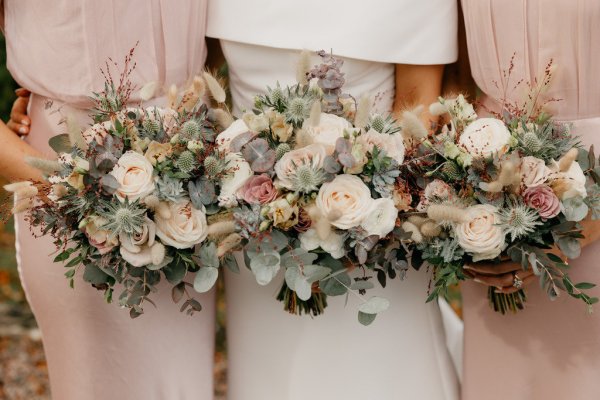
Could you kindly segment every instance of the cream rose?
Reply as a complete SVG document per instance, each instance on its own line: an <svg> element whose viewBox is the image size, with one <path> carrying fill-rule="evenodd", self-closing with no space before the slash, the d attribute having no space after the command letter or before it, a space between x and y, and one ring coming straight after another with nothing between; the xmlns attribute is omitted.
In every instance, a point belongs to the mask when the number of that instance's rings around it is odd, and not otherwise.
<svg viewBox="0 0 600 400"><path fill-rule="evenodd" d="M521 165L520 169L521 175L521 179L523 183L526 187L532 187L541 185L545 183L548 179L551 172L543 160L530 156L526 156L521 159Z"/></svg>
<svg viewBox="0 0 600 400"><path fill-rule="evenodd" d="M235 138L244 133L250 131L250 130L244 121L245 120L239 119L234 121L231 125L217 136L215 141L220 151L226 153L230 152L230 147L231 143Z"/></svg>
<svg viewBox="0 0 600 400"><path fill-rule="evenodd" d="M221 181L221 190L218 198L220 206L229 208L237 205L237 193L244 185L249 178L253 176L253 172L250 166L239 153L229 153L224 157L227 162L227 167L231 172L225 175Z"/></svg>
<svg viewBox="0 0 600 400"><path fill-rule="evenodd" d="M86 220L86 225L82 228L89 241L89 243L97 249L102 256L110 251L119 244L118 238L111 235L111 232L102 228L107 222L105 219L99 216L89 216Z"/></svg>
<svg viewBox="0 0 600 400"><path fill-rule="evenodd" d="M131 201L142 199L153 192L155 188L153 173L153 166L143 155L132 151L129 151L121 156L116 165L110 173L116 179L120 186L116 193L117 197L123 202L127 197Z"/></svg>
<svg viewBox="0 0 600 400"><path fill-rule="evenodd" d="M162 217L160 213L155 214L156 234L164 244L180 249L189 248L205 240L208 232L208 226L205 212L194 208L189 200L183 199L177 202L170 202L166 204L170 215L169 218Z"/></svg>
<svg viewBox="0 0 600 400"><path fill-rule="evenodd" d="M293 133L293 126L285 122L285 117L279 113L272 111L269 115L270 126L273 137L281 142L287 142L291 137Z"/></svg>
<svg viewBox="0 0 600 400"><path fill-rule="evenodd" d="M468 214L469 218L468 222L457 224L454 229L459 245L467 252L473 256L473 261L487 260L495 258L499 255L506 246L505 239L505 234L502 228L498 225L500 221L497 212L497 208L488 204L480 204L469 207L465 210Z"/></svg>
<svg viewBox="0 0 600 400"><path fill-rule="evenodd" d="M345 119L332 114L322 113L321 112L319 124L316 126L311 126L309 120L306 120L303 127L305 134L311 143L317 143L325 145L328 154L332 154L335 149L335 145L338 138L343 137L345 131L349 131L353 129L352 125Z"/></svg>
<svg viewBox="0 0 600 400"><path fill-rule="evenodd" d="M431 200L436 198L441 199L448 199L454 196L455 194L454 190L446 183L439 179L435 179L426 185L424 192L425 200Z"/></svg>
<svg viewBox="0 0 600 400"><path fill-rule="evenodd" d="M395 206L394 200L389 198L380 198L372 201L372 208L365 220L361 223L361 227L366 231L368 235L376 235L382 238L388 235L394 228L398 214L398 210Z"/></svg>
<svg viewBox="0 0 600 400"><path fill-rule="evenodd" d="M256 132L261 132L269 130L269 119L266 115L262 114L256 115L253 113L245 113L242 118L246 125L251 131Z"/></svg>
<svg viewBox="0 0 600 400"><path fill-rule="evenodd" d="M316 201L316 205L319 211L329 219L332 225L340 229L349 229L360 225L370 213L373 201L369 189L359 177L347 174L337 175L331 182L323 184L320 189Z"/></svg>
<svg viewBox="0 0 600 400"><path fill-rule="evenodd" d="M90 144L95 140L98 145L103 145L104 141L104 138L108 135L109 131L113 129L113 123L110 121L105 121L100 123L96 123L81 133L86 143Z"/></svg>
<svg viewBox="0 0 600 400"><path fill-rule="evenodd" d="M583 198L587 197L586 182L586 177L581 167L578 162L572 162L570 168L565 172L558 172L551 175L550 179L550 185L558 197L562 200L564 200L575 197L579 197Z"/></svg>
<svg viewBox="0 0 600 400"><path fill-rule="evenodd" d="M156 165L158 163L165 161L167 157L171 155L172 151L172 147L170 143L160 143L155 141L151 141L148 145L147 149L144 155L152 165Z"/></svg>
<svg viewBox="0 0 600 400"><path fill-rule="evenodd" d="M400 164L403 162L405 153L405 148L402 136L398 133L394 134L386 134L380 133L373 129L370 129L369 131L361 135L356 138L356 143L362 146L363 149L372 153L374 147L380 150L384 150L387 156L395 160Z"/></svg>
<svg viewBox="0 0 600 400"><path fill-rule="evenodd" d="M459 138L459 144L463 147L470 153L476 156L484 157L488 158L496 154L503 154L507 151L511 137L510 133L503 121L492 118L481 118L469 124Z"/></svg>
<svg viewBox="0 0 600 400"><path fill-rule="evenodd" d="M145 216L145 222L140 232L133 235L127 235L123 233L119 234L120 248L120 253L124 260L135 267L151 265L158 266L163 263L165 256L165 248L161 243L155 240L156 232L156 226L154 222Z"/></svg>
<svg viewBox="0 0 600 400"><path fill-rule="evenodd" d="M292 190L294 178L299 167L305 165L309 166L313 170L317 170L323 167L324 161L327 156L327 151L325 146L321 144L315 143L302 148L290 151L284 154L280 160L275 165L274 169L277 177L276 184L277 186Z"/></svg>

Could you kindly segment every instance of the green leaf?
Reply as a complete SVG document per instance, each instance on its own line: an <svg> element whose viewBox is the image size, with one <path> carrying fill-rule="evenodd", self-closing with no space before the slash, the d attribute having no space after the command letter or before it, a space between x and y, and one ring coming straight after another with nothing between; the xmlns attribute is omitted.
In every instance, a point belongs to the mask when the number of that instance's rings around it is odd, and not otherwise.
<svg viewBox="0 0 600 400"><path fill-rule="evenodd" d="M311 265L318 257L318 255L301 248L297 248L287 252L282 255L281 260L281 266L287 268L302 265Z"/></svg>
<svg viewBox="0 0 600 400"><path fill-rule="evenodd" d="M214 285L218 277L218 269L213 267L201 267L196 273L194 280L193 286L195 291L199 293L204 293L210 290Z"/></svg>
<svg viewBox="0 0 600 400"><path fill-rule="evenodd" d="M575 288L582 290L587 290L596 287L596 284L591 283L587 282L580 282L582 283L575 284Z"/></svg>
<svg viewBox="0 0 600 400"><path fill-rule="evenodd" d="M62 134L51 137L48 142L50 147L57 153L70 153L73 147L70 141L69 134Z"/></svg>
<svg viewBox="0 0 600 400"><path fill-rule="evenodd" d="M65 268L70 268L74 267L79 264L83 261L81 256L77 256L68 262L65 266Z"/></svg>
<svg viewBox="0 0 600 400"><path fill-rule="evenodd" d="M66 250L57 255L54 259L54 262L57 263L62 262L67 260L75 250L74 248L70 248Z"/></svg>
<svg viewBox="0 0 600 400"><path fill-rule="evenodd" d="M182 260L177 259L177 261L171 263L163 268L162 270L165 276L169 283L176 285L180 283L184 278L187 272L187 268L185 264Z"/></svg>
<svg viewBox="0 0 600 400"><path fill-rule="evenodd" d="M99 284L106 283L110 277L96 266L92 264L87 264L85 268L83 276L84 281L89 283L98 285Z"/></svg>
<svg viewBox="0 0 600 400"><path fill-rule="evenodd" d="M322 292L329 296L337 296L341 295L346 294L348 290L347 288L351 286L352 282L351 278L348 274L344 272L333 277L328 277L324 279L319 282L319 286Z"/></svg>
<svg viewBox="0 0 600 400"><path fill-rule="evenodd" d="M372 297L364 303L359 306L359 311L368 314L376 314L380 312L384 311L388 309L390 304L389 300L381 297L374 296Z"/></svg>
<svg viewBox="0 0 600 400"><path fill-rule="evenodd" d="M353 290L366 290L371 289L375 286L374 285L373 283L369 281L359 280L360 281L356 281L351 285L350 289Z"/></svg>
<svg viewBox="0 0 600 400"><path fill-rule="evenodd" d="M71 269L64 273L65 277L70 278L72 278L73 277L75 273L75 269Z"/></svg>
<svg viewBox="0 0 600 400"><path fill-rule="evenodd" d="M240 272L239 266L237 260L233 254L234 253L227 253L223 258L223 264L232 272L239 274Z"/></svg>
<svg viewBox="0 0 600 400"><path fill-rule="evenodd" d="M197 257L194 257L194 260L198 266L203 267L209 267L218 268L220 264L217 254L217 247L214 242L210 242L204 244L197 249Z"/></svg>
<svg viewBox="0 0 600 400"><path fill-rule="evenodd" d="M329 275L332 271L330 269L319 265L304 265L301 269L305 278L306 278L309 283L313 283L322 279Z"/></svg>
<svg viewBox="0 0 600 400"><path fill-rule="evenodd" d="M250 264L250 268L254 274L258 284L263 286L269 284L276 275L280 268L280 257L279 252L271 251L269 252L261 253L251 258Z"/></svg>
<svg viewBox="0 0 600 400"><path fill-rule="evenodd" d="M367 326L371 324L375 319L377 315L378 314L370 314L359 311L358 314L358 320L362 325Z"/></svg>
<svg viewBox="0 0 600 400"><path fill-rule="evenodd" d="M186 283L182 282L172 287L172 298L174 303L178 303L182 298L185 292L185 284Z"/></svg>

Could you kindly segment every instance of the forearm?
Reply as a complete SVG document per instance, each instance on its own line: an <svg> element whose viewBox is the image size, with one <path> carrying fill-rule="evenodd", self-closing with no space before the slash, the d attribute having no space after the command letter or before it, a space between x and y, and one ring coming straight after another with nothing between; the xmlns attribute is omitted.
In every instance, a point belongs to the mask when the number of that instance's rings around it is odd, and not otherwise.
<svg viewBox="0 0 600 400"><path fill-rule="evenodd" d="M424 105L425 109L421 117L428 127L432 119L428 109L429 104L436 102L441 93L444 65L418 65L398 64L396 67L394 113L398 115L404 110L410 109L419 105Z"/></svg>
<svg viewBox="0 0 600 400"><path fill-rule="evenodd" d="M582 222L584 238L581 243L584 248L600 239L600 220L592 220L590 217Z"/></svg>
<svg viewBox="0 0 600 400"><path fill-rule="evenodd" d="M10 181L16 181L28 179L41 179L42 175L38 170L28 165L25 161L26 156L43 157L40 153L21 139L7 127L4 123L0 121L0 175Z"/></svg>

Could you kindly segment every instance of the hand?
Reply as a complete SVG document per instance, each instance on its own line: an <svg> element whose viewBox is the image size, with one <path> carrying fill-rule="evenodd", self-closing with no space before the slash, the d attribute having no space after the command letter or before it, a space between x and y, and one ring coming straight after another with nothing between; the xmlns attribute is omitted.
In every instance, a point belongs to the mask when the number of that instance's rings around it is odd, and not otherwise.
<svg viewBox="0 0 600 400"><path fill-rule="evenodd" d="M30 91L20 88L15 91L17 96L18 96L13 105L10 116L10 121L6 124L13 132L20 136L29 134L30 130L31 121L27 114L27 109L30 96Z"/></svg>
<svg viewBox="0 0 600 400"><path fill-rule="evenodd" d="M464 266L466 274L472 278L476 282L496 288L496 293L510 294L518 291L520 289L514 286L515 276L523 282L521 288L533 282L537 278L531 270L525 271L522 269L521 265L509 260L498 263L482 263L480 262Z"/></svg>

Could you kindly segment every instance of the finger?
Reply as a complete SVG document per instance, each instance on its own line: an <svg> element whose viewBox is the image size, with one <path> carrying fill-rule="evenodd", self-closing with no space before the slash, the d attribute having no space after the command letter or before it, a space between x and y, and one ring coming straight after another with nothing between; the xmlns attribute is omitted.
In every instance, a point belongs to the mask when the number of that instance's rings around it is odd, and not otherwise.
<svg viewBox="0 0 600 400"><path fill-rule="evenodd" d="M526 286L527 286L532 283L536 280L536 276L532 274L521 280L523 280L523 284L520 289L513 286L508 287L504 287L500 289L496 289L495 292L498 293L507 294L511 294L516 292Z"/></svg>
<svg viewBox="0 0 600 400"><path fill-rule="evenodd" d="M514 279L512 274L508 274L498 275L491 276L474 273L474 277L473 280L478 283L488 286L497 287L495 288L501 289L512 285Z"/></svg>
<svg viewBox="0 0 600 400"><path fill-rule="evenodd" d="M29 97L31 93L30 91L24 88L19 88L15 90L15 94L19 97Z"/></svg>
<svg viewBox="0 0 600 400"><path fill-rule="evenodd" d="M15 133L19 135L26 135L30 133L29 127L21 124L16 123L12 120L7 123L7 127Z"/></svg>
<svg viewBox="0 0 600 400"><path fill-rule="evenodd" d="M27 110L29 99L24 97L19 97L14 103L11 112L10 117L15 123L30 126L30 119L27 115Z"/></svg>
<svg viewBox="0 0 600 400"><path fill-rule="evenodd" d="M511 262L502 262L500 263L476 263L465 265L464 264L464 268L469 271L475 272L480 274L484 274L497 275L522 270L521 265Z"/></svg>

